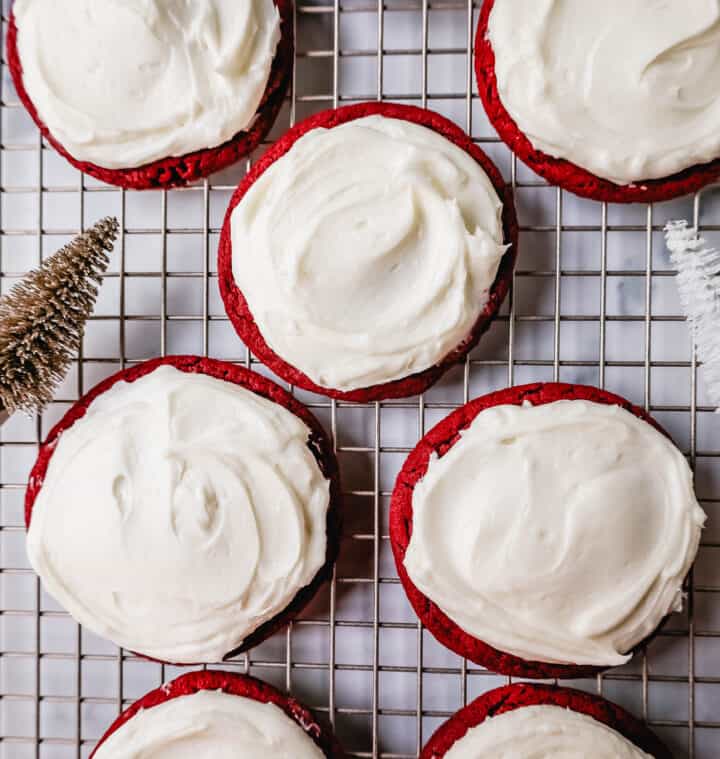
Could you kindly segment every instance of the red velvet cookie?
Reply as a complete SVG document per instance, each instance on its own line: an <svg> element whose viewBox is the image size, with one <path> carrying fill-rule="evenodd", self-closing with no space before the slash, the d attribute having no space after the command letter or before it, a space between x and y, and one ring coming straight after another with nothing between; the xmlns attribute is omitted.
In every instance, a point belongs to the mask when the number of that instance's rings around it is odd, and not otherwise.
<svg viewBox="0 0 720 759"><path fill-rule="evenodd" d="M598 696L572 689L536 684L522 683L499 688L487 692L456 713L435 732L423 749L419 759L439 759L446 755L456 741L460 739L472 728L482 724L485 720L513 710L535 705L554 705L589 716L613 729L635 745L656 759L672 759L671 753L645 725L619 706Z"/></svg>
<svg viewBox="0 0 720 759"><path fill-rule="evenodd" d="M720 176L720 159L706 164L691 167L671 176L625 185L619 185L597 176L567 160L556 158L534 148L527 136L521 131L500 100L495 72L495 56L487 34L489 19L495 0L484 0L480 15L475 42L475 68L479 94L489 119L498 134L513 152L534 171L549 182L582 197L614 203L647 203L660 202L692 193L718 180Z"/></svg>
<svg viewBox="0 0 720 759"><path fill-rule="evenodd" d="M205 670L188 673L146 694L121 713L106 731L91 754L90 759L94 756L98 749L107 739L141 710L147 710L173 699L194 694L204 690L221 691L225 693L250 699L263 703L271 703L280 708L287 716L298 724L320 749L328 759L341 759L344 755L342 749L330 730L322 726L312 712L293 698L285 695L273 687L252 677L224 671Z"/></svg>
<svg viewBox="0 0 720 759"><path fill-rule="evenodd" d="M39 450L36 462L31 472L25 498L25 522L29 529L34 504L41 490L53 453L62 434L84 416L91 403L118 382L133 382L149 374L160 366L169 365L183 372L202 374L236 384L282 406L299 418L310 430L308 445L322 473L330 482L330 502L327 514L327 538L326 561L310 583L300 590L284 610L251 633L239 648L226 654L225 659L251 649L283 627L302 611L325 581L330 578L339 547L341 526L341 496L337 462L330 442L321 425L305 406L272 381L256 373L230 363L197 356L171 356L147 361L116 373L97 385L72 406L51 431Z"/></svg>
<svg viewBox="0 0 720 759"><path fill-rule="evenodd" d="M228 141L216 147L199 150L182 156L164 158L138 167L123 169L108 169L83 161L75 160L51 134L42 120L24 86L22 66L19 56L17 42L17 25L11 11L7 35L7 60L17 94L44 137L69 163L84 173L109 184L136 190L178 187L208 176L233 164L254 150L269 132L280 110L292 77L294 47L293 34L293 0L274 0L281 18L281 38L278 44L265 91L252 126L246 131L240 132Z"/></svg>
<svg viewBox="0 0 720 759"><path fill-rule="evenodd" d="M398 575L409 599L418 617L439 642L456 653L490 670L507 675L529 678L575 678L594 675L606 667L528 661L495 648L465 632L415 585L405 569L404 560L413 530L413 494L416 484L425 476L432 456L442 457L459 439L461 432L467 428L481 411L498 405L521 405L527 400L534 406L562 400L583 400L601 404L620 406L667 435L647 413L621 397L593 387L560 383L538 383L504 389L478 398L457 409L427 433L409 455L397 478L391 501L389 532ZM635 648L646 644L646 640Z"/></svg>
<svg viewBox="0 0 720 759"><path fill-rule="evenodd" d="M411 396L424 392L450 367L463 359L476 344L497 313L509 289L517 255L518 227L512 194L496 167L479 147L456 125L439 114L412 106L375 102L368 102L325 111L309 117L292 128L265 153L241 182L231 199L226 215L219 246L218 268L220 289L227 313L236 330L253 354L280 377L297 387L337 399L356 402L366 402ZM298 369L286 362L269 347L258 328L245 298L235 282L232 270L231 214L248 190L269 166L289 151L297 140L312 129L333 127L374 114L411 122L433 130L467 152L485 171L503 204L504 240L511 246L502 259L486 305L467 338L435 366L405 378L349 391L320 387Z"/></svg>

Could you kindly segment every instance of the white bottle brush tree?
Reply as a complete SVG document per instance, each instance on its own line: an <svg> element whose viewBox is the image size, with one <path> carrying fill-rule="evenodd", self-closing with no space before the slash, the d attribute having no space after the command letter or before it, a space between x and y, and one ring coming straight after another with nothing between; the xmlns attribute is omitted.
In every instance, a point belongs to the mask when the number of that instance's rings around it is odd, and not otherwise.
<svg viewBox="0 0 720 759"><path fill-rule="evenodd" d="M715 406L720 407L720 251L707 245L705 239L685 221L672 221L665 226L666 243L671 255L671 260L677 269L677 281L682 308L687 317L697 356L703 364L703 372L709 398Z"/></svg>
<svg viewBox="0 0 720 759"><path fill-rule="evenodd" d="M42 409L52 400L57 383L62 380L81 345L86 321L94 307L102 277L109 264L109 255L118 233L118 221L107 217L43 262L39 268L31 272L0 299L0 403L7 415L19 410L31 411Z"/></svg>

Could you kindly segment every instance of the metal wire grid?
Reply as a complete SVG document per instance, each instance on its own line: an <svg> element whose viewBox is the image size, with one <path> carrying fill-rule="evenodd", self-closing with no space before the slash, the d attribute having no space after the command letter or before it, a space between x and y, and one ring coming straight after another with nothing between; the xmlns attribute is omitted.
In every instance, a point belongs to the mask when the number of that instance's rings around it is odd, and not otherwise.
<svg viewBox="0 0 720 759"><path fill-rule="evenodd" d="M672 431L697 470L699 492L710 518L684 614L674 619L642 657L603 676L572 684L613 697L649 721L680 755L707 759L720 756L720 536L712 520L720 502L720 456L716 417L705 401L660 236L667 217L691 217L710 233L720 230L710 195L664 206L628 209L585 202L547 186L514 160L488 127L474 92L471 56L478 3L459 2L335 0L333 4L298 5L295 20L297 47L293 94L275 132L313 111L349 101L381 98L425 104L454 118L494 157L514 185L521 221L521 254L511 301L472 357L423 397L390 403L344 404L298 392L331 431L343 472L347 502L346 535L335 578L298 622L229 666L256 675L291 691L328 717L352 757L415 757L435 726L474 696L505 681L445 651L423 630L406 603L393 568L386 533L387 504L395 471L420 434L461 402L496 387L537 379L584 381L619 390L652 411ZM48 413L35 419L14 418L0 431L0 633L0 757L11 759L86 757L105 728L123 706L180 671L138 659L83 631L45 594L25 561L22 505L26 476L41 438L76 397L99 379L131 363L168 352L197 352L237 361L264 371L233 335L218 300L214 257L222 210L247 164L182 191L136 194L101 185L71 170L44 144L19 105L3 65L0 130L2 181L0 266L2 289L89 223L108 212L117 213L123 230L96 315L88 326L85 349ZM3 32L10 0L3 0Z"/></svg>

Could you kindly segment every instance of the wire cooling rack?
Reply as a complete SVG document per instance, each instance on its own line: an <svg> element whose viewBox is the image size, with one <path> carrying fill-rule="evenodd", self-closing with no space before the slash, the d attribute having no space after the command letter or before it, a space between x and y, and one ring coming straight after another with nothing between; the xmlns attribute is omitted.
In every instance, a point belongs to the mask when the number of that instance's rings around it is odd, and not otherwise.
<svg viewBox="0 0 720 759"><path fill-rule="evenodd" d="M335 577L300 620L230 665L288 689L329 718L352 757L414 757L437 724L479 693L506 682L442 649L419 625L398 584L387 537L387 507L395 473L420 434L468 398L513 383L556 379L596 384L621 393L649 409L670 430L696 469L698 494L710 516L683 614L674 617L644 655L601 677L570 684L611 697L647 720L681 758L714 759L720 756L720 419L708 404L683 320L661 233L666 219L680 217L696 219L709 236L720 231L720 205L711 193L668 204L625 207L583 201L547 185L514 160L489 127L474 89L471 52L478 7L473 1L335 0L334 4L299 4L296 10L297 48L293 94L273 131L277 137L291 122L324 108L350 101L381 98L425 105L447 115L472 134L514 185L523 237L512 299L469 360L419 399L364 405L336 403L298 391L334 435L346 496L346 535ZM264 372L234 335L218 296L215 253L224 208L249 161L186 190L137 194L105 186L79 174L47 147L18 102L4 64L1 101L0 268L4 292L22 274L84 227L110 212L120 218L123 231L79 360L48 411L37 420L16 416L0 430L0 691L2 759L87 757L100 735L122 707L181 670L140 660L81 629L43 592L25 557L22 505L26 479L41 438L80 393L119 368L164 353L192 352L237 361ZM11 3L3 0L3 32Z"/></svg>

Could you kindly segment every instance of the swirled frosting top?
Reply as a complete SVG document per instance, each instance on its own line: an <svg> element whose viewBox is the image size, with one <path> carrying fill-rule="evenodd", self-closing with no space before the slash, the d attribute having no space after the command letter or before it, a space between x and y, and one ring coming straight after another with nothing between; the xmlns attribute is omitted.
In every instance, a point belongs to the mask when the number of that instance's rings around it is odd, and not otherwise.
<svg viewBox="0 0 720 759"><path fill-rule="evenodd" d="M324 754L299 725L272 703L262 703L251 699L222 692L206 690L172 699L151 708L140 711L108 737L97 750L94 759L256 759L261 756L276 759L323 759Z"/></svg>
<svg viewBox="0 0 720 759"><path fill-rule="evenodd" d="M569 161L619 185L666 177L682 170L720 157L720 2L716 0L687 0L683 2L658 2L654 0L608 0L599 3L582 0L495 0L489 20L488 35L494 52L497 87L503 105L536 149Z"/></svg>
<svg viewBox="0 0 720 759"><path fill-rule="evenodd" d="M533 705L512 710L490 718L470 730L454 744L446 754L444 759L570 759L577 756L586 759L653 759L649 755L637 747L618 732L587 715L553 705Z"/></svg>
<svg viewBox="0 0 720 759"><path fill-rule="evenodd" d="M681 606L683 581L696 554L705 515L694 494L691 470L681 452L661 432L623 408L579 400L563 400L542 405L498 406L482 410L443 457L431 459L425 474L412 491L413 528L403 565L414 584L466 632L500 650L530 661L601 666L619 665L630 659L628 652L656 629L665 615Z"/></svg>
<svg viewBox="0 0 720 759"><path fill-rule="evenodd" d="M279 15L272 0L26 0L14 0L13 11L18 30L18 50L25 89L49 131L74 158L110 169L127 168L220 145L251 125L264 94L280 34Z"/></svg>
<svg viewBox="0 0 720 759"><path fill-rule="evenodd" d="M30 560L48 592L83 625L123 647L157 659L179 663L218 662L252 632L284 609L300 589L310 582L325 562L329 485L308 445L309 428L287 409L235 384L163 365L132 383L118 382L91 403L85 415L60 435L32 511L27 543Z"/></svg>
<svg viewBox="0 0 720 759"><path fill-rule="evenodd" d="M317 128L305 134L255 181L231 214L233 275L267 344L279 356L322 387L348 391L402 378L437 364L467 338L485 306L504 251L501 201L486 173L470 155L435 131L407 121L373 115L330 128Z"/></svg>

